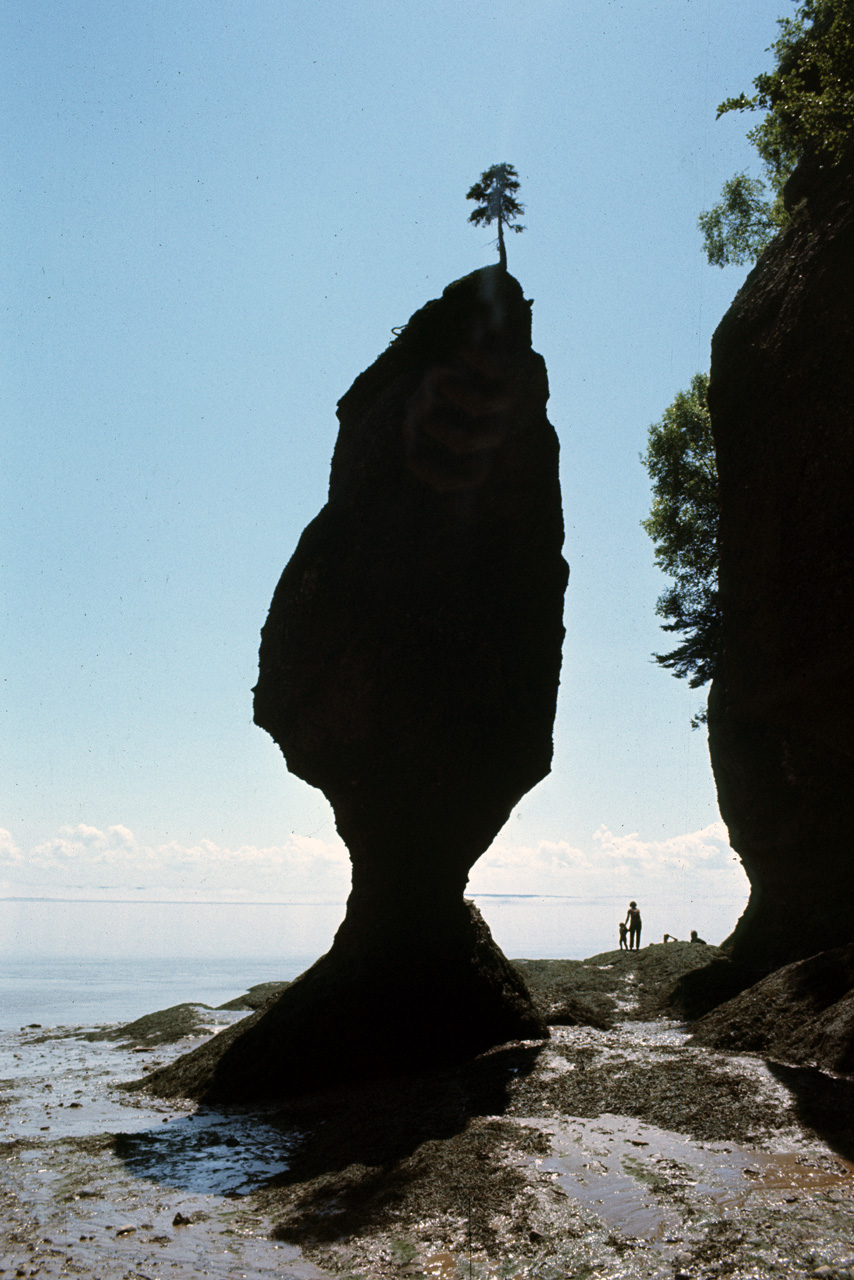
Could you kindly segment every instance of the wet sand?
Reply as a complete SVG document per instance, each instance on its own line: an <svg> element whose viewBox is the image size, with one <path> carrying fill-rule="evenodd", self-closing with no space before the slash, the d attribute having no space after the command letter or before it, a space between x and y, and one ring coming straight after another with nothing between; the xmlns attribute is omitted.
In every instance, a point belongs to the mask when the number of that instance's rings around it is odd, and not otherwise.
<svg viewBox="0 0 854 1280"><path fill-rule="evenodd" d="M460 1069L264 1110L182 1107L119 1087L189 1048L242 1013L193 1007L158 1016L125 1039L87 1039L85 1029L32 1027L0 1036L0 1276L121 1278L391 1276L572 1277L854 1277L854 1084L837 1078L692 1046L681 1024L656 1015L662 993L695 953L656 946L631 955L610 952L586 962L530 962L522 967L544 1005L582 1009L613 1026L555 1025L550 1041L504 1045Z"/></svg>

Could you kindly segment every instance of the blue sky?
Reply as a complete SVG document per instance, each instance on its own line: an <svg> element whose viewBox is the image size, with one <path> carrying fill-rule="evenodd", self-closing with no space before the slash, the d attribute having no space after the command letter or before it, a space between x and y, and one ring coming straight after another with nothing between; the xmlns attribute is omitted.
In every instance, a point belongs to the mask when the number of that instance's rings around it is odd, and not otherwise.
<svg viewBox="0 0 854 1280"><path fill-rule="evenodd" d="M326 799L286 773L277 748L251 721L259 633L274 587L303 527L324 502L339 398L409 316L453 279L495 258L489 231L469 226L465 191L487 165L504 160L518 167L527 231L509 242L510 266L534 301L534 342L550 369L550 417L560 436L568 563L567 630L552 776L525 798L473 878L508 893L613 883L616 848L633 897L675 874L665 849L682 860L687 894L715 888L743 901L743 882L722 837L704 736L688 727L699 697L649 660L668 643L653 612L664 583L640 524L650 500L640 456L649 425L707 361L710 337L745 273L706 265L695 220L735 170L755 166L741 117L714 118L718 102L748 86L764 66L787 0L632 0L498 0L414 5L398 0L92 2L35 0L2 6L4 191L2 375L6 445L1 514L5 565L0 892L278 893L341 882L341 852ZM556 870L552 849L571 850Z"/></svg>

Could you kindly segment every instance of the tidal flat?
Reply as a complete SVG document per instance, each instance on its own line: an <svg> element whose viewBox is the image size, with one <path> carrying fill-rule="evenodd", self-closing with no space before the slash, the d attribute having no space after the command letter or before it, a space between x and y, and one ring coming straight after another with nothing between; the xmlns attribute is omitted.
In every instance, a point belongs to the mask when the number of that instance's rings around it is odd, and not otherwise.
<svg viewBox="0 0 854 1280"><path fill-rule="evenodd" d="M212 1108L167 1101L122 1087L214 1035L276 990L257 991L237 1009L187 1004L122 1027L28 1027L0 1034L0 1275L155 1280L171 1277L434 1277L445 1280L467 1277L603 1277L854 1277L854 1082L827 1073L691 1045L690 1028L661 1012L678 975L715 952L677 943L595 956L586 961L518 961L535 997L552 1021L551 1039L503 1045L460 1067L262 1108Z"/></svg>

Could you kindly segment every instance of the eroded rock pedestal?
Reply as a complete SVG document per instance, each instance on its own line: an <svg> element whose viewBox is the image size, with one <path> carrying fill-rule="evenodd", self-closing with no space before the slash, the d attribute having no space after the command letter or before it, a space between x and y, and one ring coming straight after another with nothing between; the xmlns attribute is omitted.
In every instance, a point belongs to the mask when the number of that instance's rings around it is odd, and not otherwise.
<svg viewBox="0 0 854 1280"><path fill-rule="evenodd" d="M731 939L732 961L754 980L785 963L854 941L854 755L851 736L854 717L854 220L854 171L850 162L833 171L799 169L787 190L794 225L765 251L714 336L709 400L720 478L720 594L723 624L723 656L709 707L709 740L721 811L751 882L750 902Z"/></svg>
<svg viewBox="0 0 854 1280"><path fill-rule="evenodd" d="M563 633L562 604L566 582L556 436L546 417L547 379L543 360L530 349L530 306L514 278L493 267L460 280L421 310L341 400L328 503L308 526L278 584L263 634L254 715L281 747L289 769L327 794L352 859L353 879L346 917L329 952L265 1013L222 1041L154 1082L159 1089L222 1099L258 1097L366 1078L381 1071L449 1061L511 1039L547 1034L519 974L508 965L475 909L462 898L470 867L491 843L520 797L549 772Z"/></svg>

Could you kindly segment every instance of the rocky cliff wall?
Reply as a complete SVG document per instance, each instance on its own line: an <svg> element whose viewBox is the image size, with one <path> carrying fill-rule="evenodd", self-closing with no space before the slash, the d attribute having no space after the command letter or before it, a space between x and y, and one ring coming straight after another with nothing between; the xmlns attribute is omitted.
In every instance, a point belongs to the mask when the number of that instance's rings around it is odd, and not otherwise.
<svg viewBox="0 0 854 1280"><path fill-rule="evenodd" d="M757 976L783 964L854 940L854 752L851 747L854 712L854 205L854 165L850 159L834 170L799 169L788 188L793 224L761 257L714 335L709 400L720 478L720 593L724 650L709 706L709 741L721 812L752 884L749 904L731 939L733 960Z"/></svg>

